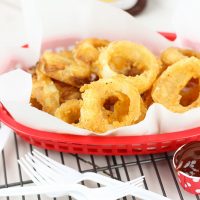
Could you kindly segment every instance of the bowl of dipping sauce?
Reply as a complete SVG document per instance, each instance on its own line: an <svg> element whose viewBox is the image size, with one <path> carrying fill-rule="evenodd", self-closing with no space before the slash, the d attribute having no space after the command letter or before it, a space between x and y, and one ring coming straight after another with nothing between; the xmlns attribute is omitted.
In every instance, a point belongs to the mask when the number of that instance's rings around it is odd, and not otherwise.
<svg viewBox="0 0 200 200"><path fill-rule="evenodd" d="M200 194L200 141L196 141L184 145L179 148L175 153L173 159L173 164L178 176L178 179L180 184L186 191L191 193L194 194Z"/></svg>

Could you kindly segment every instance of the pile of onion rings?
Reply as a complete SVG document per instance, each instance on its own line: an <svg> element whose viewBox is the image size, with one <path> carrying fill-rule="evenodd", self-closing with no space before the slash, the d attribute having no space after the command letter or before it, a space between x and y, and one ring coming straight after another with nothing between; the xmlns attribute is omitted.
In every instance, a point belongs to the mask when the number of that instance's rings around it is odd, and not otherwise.
<svg viewBox="0 0 200 200"><path fill-rule="evenodd" d="M154 55L150 50L143 46L130 41L109 41L104 39L90 38L77 42L72 50L65 50L58 52L44 52L40 59L34 68L28 69L32 76L33 87L30 101L31 105L52 115L72 125L98 133L102 133L115 128L133 125L143 120L149 107L154 103L159 103L163 105L171 111L181 113L193 108L200 106L200 53L191 50L172 47L167 49L159 56Z"/></svg>

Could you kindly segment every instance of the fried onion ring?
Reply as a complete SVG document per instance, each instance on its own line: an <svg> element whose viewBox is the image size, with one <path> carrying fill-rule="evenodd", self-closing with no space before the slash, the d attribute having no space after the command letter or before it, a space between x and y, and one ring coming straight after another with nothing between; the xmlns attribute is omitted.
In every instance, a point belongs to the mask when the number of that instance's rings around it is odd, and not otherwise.
<svg viewBox="0 0 200 200"><path fill-rule="evenodd" d="M81 87L84 83L89 83L90 75L90 70L88 66L82 64L82 65L76 63L72 58L72 56L70 52L57 53L51 52L45 52L42 57L39 63L39 67L42 72L48 76L56 80L66 83L75 87Z"/></svg>
<svg viewBox="0 0 200 200"><path fill-rule="evenodd" d="M180 101L182 97L180 93L181 91L193 77L195 79L200 79L200 60L194 57L189 57L191 58L184 58L172 65L164 71L158 79L153 87L152 93L152 97L154 101L163 105L170 110L174 112L183 112L187 111L192 108L200 106L200 96L198 93L198 98L193 102L189 105L185 106L181 105Z"/></svg>
<svg viewBox="0 0 200 200"><path fill-rule="evenodd" d="M83 40L77 44L73 51L74 56L76 61L79 62L81 61L82 62L86 64L91 65L98 59L99 53L99 49L108 45L109 43L109 41L107 40L92 38L88 39Z"/></svg>
<svg viewBox="0 0 200 200"><path fill-rule="evenodd" d="M172 47L171 47L167 49L161 54L161 60L165 67L166 69L166 67L171 65L179 61L180 60L185 58L194 56L195 57L200 59L200 53L198 52L193 51L188 49L184 49Z"/></svg>
<svg viewBox="0 0 200 200"><path fill-rule="evenodd" d="M54 80L54 83L60 94L60 103L64 103L67 100L76 99L80 99L81 97L81 92L80 94L79 88L77 88L62 82Z"/></svg>
<svg viewBox="0 0 200 200"><path fill-rule="evenodd" d="M36 98L31 97L30 102L31 106L36 108L40 110L42 110L42 105L38 102Z"/></svg>
<svg viewBox="0 0 200 200"><path fill-rule="evenodd" d="M71 100L67 100L65 103L61 104L61 106L57 109L55 113L55 117L56 117L70 124L75 124L79 123L80 115L80 111L82 102L81 100L73 99Z"/></svg>
<svg viewBox="0 0 200 200"><path fill-rule="evenodd" d="M199 95L200 89L199 84L199 80L197 77L196 79L192 78L187 84L180 92L181 97L182 96L180 100L180 104L184 106L188 106L189 105L197 99Z"/></svg>
<svg viewBox="0 0 200 200"><path fill-rule="evenodd" d="M141 96L146 107L146 108L150 108L148 107L150 106L153 104L153 100L151 94L151 89L148 90L141 95Z"/></svg>
<svg viewBox="0 0 200 200"><path fill-rule="evenodd" d="M95 132L104 132L111 129L118 127L130 125L136 123L140 119L144 112L143 102L137 89L128 81L126 81L126 77L122 78L122 76L117 76L112 78L106 79L101 79L88 85L84 85L80 90L85 93L82 94L83 104L81 109L80 126L87 129L91 130Z"/></svg>
<svg viewBox="0 0 200 200"><path fill-rule="evenodd" d="M113 42L108 45L109 46L102 51L98 59L99 75L102 78L109 78L117 75L118 74L123 74L128 76L132 82L134 86L138 89L140 93L142 93L150 88L159 73L160 69L159 63L154 55L147 49L143 46L127 41L116 41L118 42Z"/></svg>
<svg viewBox="0 0 200 200"><path fill-rule="evenodd" d="M38 103L42 105L42 110L49 113L53 115L56 109L60 106L60 100L59 102L60 95L59 97L59 92L56 87L53 81L52 80L37 69L36 70L36 75L35 79L33 76L32 81L33 85L32 88L32 98L35 98L38 102Z"/></svg>

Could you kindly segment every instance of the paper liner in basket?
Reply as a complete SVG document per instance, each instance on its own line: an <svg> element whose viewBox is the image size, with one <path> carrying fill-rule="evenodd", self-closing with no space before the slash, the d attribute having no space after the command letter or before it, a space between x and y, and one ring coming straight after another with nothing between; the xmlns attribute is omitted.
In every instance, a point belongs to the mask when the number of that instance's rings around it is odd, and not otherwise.
<svg viewBox="0 0 200 200"><path fill-rule="evenodd" d="M195 0L189 0L191 1L185 0L178 0L174 1L174 9L173 20L174 29L177 35L178 35L176 43L178 46L186 48L190 48L197 51L200 51L200 36L199 38L200 32L200 27L198 26L200 15L199 9L200 3L199 1ZM186 7L187 9L187 15L186 12Z"/></svg>
<svg viewBox="0 0 200 200"><path fill-rule="evenodd" d="M43 31L43 41L58 38L68 38L81 39L90 37L105 38L111 40L118 40L123 39L133 41L144 45L156 54L158 54L167 47L172 46L172 44L157 33L146 28L141 25L131 16L122 10L115 8L103 3L92 0L67 0L69 1L61 0L56 1L52 0L37 1L42 21ZM94 134L90 131L78 128L64 122L48 114L30 106L29 101L31 93L31 75L21 70L15 70L0 76L0 100L15 120L22 124L36 129L54 132L57 133L68 133L82 135ZM195 127L199 125L200 113L200 109L194 109L182 114L172 113L162 106L158 104L153 104L149 109L144 120L141 122L135 125L119 128L100 135L107 135L111 134L118 135L143 135L183 130ZM36 56L31 57L31 53L27 56L24 48L23 52L18 52L21 64L25 63L27 65L34 62L37 62ZM5 51L8 53L2 60L10 56L9 51ZM4 67L2 61L0 63L0 68ZM35 38L36 43L40 41L39 39ZM25 62L30 59L31 63ZM30 52L30 48L26 50ZM38 52L34 52L35 56Z"/></svg>
<svg viewBox="0 0 200 200"><path fill-rule="evenodd" d="M9 37L4 38L0 36L0 73L13 69L20 62L21 65L27 66L31 66L35 64L36 60L38 60L40 54L41 44L42 33L41 22L34 0L21 0L21 5L22 11L19 15L24 20L20 23L24 24L24 26L18 24L17 30L15 30L12 34L12 39L11 37L10 39L10 34L8 34ZM29 47L30 48L23 48L22 46L26 45L27 43ZM12 23L9 24L13 25Z"/></svg>

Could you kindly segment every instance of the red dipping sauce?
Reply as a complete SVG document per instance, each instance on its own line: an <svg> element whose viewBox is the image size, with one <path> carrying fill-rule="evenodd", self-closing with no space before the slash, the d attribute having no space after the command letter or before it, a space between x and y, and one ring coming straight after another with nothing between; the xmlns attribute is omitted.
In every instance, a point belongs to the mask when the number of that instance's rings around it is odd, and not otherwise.
<svg viewBox="0 0 200 200"><path fill-rule="evenodd" d="M176 154L174 160L176 166L176 170L179 171L181 171L191 176L200 177L200 142L192 142L188 144L183 146Z"/></svg>
<svg viewBox="0 0 200 200"><path fill-rule="evenodd" d="M184 145L178 149L174 155L173 161L174 167L177 172L179 182L184 189L189 192L193 194L200 194L200 141L195 141L197 142L192 142L185 145Z"/></svg>

